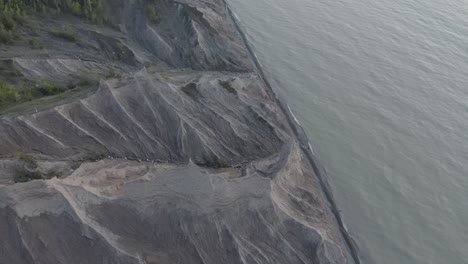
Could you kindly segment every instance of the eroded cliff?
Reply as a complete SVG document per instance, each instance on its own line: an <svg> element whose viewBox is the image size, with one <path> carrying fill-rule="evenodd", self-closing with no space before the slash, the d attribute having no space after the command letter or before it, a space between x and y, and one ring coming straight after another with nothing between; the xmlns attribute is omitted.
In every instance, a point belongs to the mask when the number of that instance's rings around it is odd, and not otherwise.
<svg viewBox="0 0 468 264"><path fill-rule="evenodd" d="M63 15L53 17L37 14L31 18L36 27L24 26L20 32L45 48L33 49L30 41L17 41L14 45L0 46L0 60L16 73L3 75L15 89L21 84L36 84L29 89L45 89L44 80L66 88L60 93L9 104L0 109L0 263L159 263L279 263L354 263L312 167L274 96L257 71L223 0L186 0L124 1L107 1L107 12L113 13L112 25L95 24L79 17ZM73 32L74 39L66 38L50 28Z"/></svg>

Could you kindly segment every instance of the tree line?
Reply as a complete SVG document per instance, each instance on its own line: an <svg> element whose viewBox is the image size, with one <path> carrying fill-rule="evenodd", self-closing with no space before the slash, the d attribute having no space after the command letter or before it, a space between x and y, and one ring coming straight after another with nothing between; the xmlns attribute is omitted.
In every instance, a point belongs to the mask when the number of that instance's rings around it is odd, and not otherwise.
<svg viewBox="0 0 468 264"><path fill-rule="evenodd" d="M18 27L26 24L30 14L37 13L50 13L59 14L66 13L85 18L91 22L101 24L110 22L104 11L104 0L0 0L0 43L11 43L18 35L17 31Z"/></svg>

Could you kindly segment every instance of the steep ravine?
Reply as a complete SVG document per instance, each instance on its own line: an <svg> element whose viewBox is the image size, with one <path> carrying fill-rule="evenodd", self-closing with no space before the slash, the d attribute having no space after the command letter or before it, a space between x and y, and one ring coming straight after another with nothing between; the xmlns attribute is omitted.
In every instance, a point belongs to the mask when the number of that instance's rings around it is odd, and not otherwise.
<svg viewBox="0 0 468 264"><path fill-rule="evenodd" d="M159 263L279 263L307 263L322 264L355 263L326 194L322 188L315 166L294 125L259 72L224 2L220 0L150 1L123 1L109 1L118 20L114 26L99 25L71 15L62 15L51 18L38 14L30 18L38 24L33 38L46 49L33 49L22 42L0 47L2 64L14 69L16 74L8 79L14 85L23 82L43 84L44 80L69 87L66 92L6 106L0 113L0 263ZM50 32L51 25L61 25L76 35L75 41L58 37ZM148 3L159 12L157 23L147 17ZM29 28L25 27L20 33L29 37Z"/></svg>

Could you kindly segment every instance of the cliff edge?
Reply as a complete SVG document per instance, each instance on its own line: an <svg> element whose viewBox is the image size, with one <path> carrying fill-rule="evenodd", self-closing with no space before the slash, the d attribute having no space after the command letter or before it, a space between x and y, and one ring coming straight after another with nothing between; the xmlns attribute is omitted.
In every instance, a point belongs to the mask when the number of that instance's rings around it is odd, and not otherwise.
<svg viewBox="0 0 468 264"><path fill-rule="evenodd" d="M3 16L0 29L0 201L0 264L79 263L144 263L149 264L180 263L258 263L278 264L295 263L334 264L355 263L309 158L282 108L259 72L224 2L219 0L102 0L98 1L60 1L52 6L46 1L34 1L34 5L9 6L1 1L4 10L14 10ZM9 37L2 42L2 29Z"/></svg>

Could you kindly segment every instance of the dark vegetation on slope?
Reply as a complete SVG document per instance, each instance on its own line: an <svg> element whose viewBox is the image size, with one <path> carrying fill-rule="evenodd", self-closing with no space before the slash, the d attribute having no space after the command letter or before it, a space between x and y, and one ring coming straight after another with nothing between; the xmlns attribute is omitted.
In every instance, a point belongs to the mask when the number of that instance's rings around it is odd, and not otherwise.
<svg viewBox="0 0 468 264"><path fill-rule="evenodd" d="M192 82L186 85L181 88L183 92L193 98L195 98L199 96L199 93L197 89L197 85L194 83Z"/></svg>
<svg viewBox="0 0 468 264"><path fill-rule="evenodd" d="M134 80L126 78L145 67L156 69L163 72L170 69L183 68L198 70L229 70L245 72L243 58L225 47L234 47L224 35L230 32L223 27L217 29L210 24L201 11L189 5L173 0L138 0L130 2L123 0L94 0L90 1L70 0L0 0L0 22L5 33L14 37L5 42L0 42L0 49L5 52L0 53L0 118L28 117L28 115L49 110L58 106L71 104L80 99L85 99L102 90L107 91L108 87L126 87L126 83ZM212 84L199 82L196 78L186 78L181 76L173 80L182 92L196 101L211 99L203 97L201 88ZM204 150L196 153L200 165L217 168L231 167L232 159L226 160ZM224 125L222 115L215 112L209 121L211 125L219 125L226 136L231 132L229 127ZM231 94L238 94L227 80L218 83ZM142 85L142 92L153 83L147 83L146 76L137 78L138 85ZM38 172L34 174L23 173L22 181L40 178ZM136 158L133 149L116 156L123 157ZM34 154L37 149L13 148L11 153L21 150ZM89 161L101 160L101 154L90 155ZM212 83L216 85L218 80L228 79L223 77L216 77ZM201 48L199 41L212 44ZM239 118L245 118L240 113L232 112ZM59 130L54 122L53 134ZM75 114L82 113L75 110L71 118L76 118ZM144 153L152 158L155 153ZM99 153L101 149L89 147ZM224 153L218 153L223 157L229 157ZM168 159L161 154L161 160ZM107 14L112 14L112 22ZM51 115L59 113L51 110ZM39 124L46 126L48 121ZM248 118L253 113L246 113ZM111 78L120 80L105 80ZM84 147L82 153L87 153ZM30 125L19 122L25 126Z"/></svg>
<svg viewBox="0 0 468 264"><path fill-rule="evenodd" d="M92 22L101 24L106 23L111 24L111 20L107 14L104 1L102 0L0 0L0 16L1 20L0 27L0 43L10 44L19 37L17 29L21 26L24 26L28 24L29 16L35 13L61 14L62 13L71 14L76 16L83 17Z"/></svg>
<svg viewBox="0 0 468 264"><path fill-rule="evenodd" d="M25 43L32 49L44 49L45 45L37 41L33 36L37 34L37 23L33 20L33 16L45 14L55 16L63 14L76 16L98 24L111 24L104 0L0 0L0 45L16 46ZM24 78L11 60L0 60L0 112L13 105L32 101L43 97L57 95L81 86L89 86L97 84L98 75L93 72L83 72L78 80L72 81L71 79L67 84L46 80L29 80ZM79 40L74 30L70 28L54 28L50 30L50 34L58 38L71 42L78 42ZM116 76L115 69L109 65L109 73L105 77L110 78ZM28 28L31 34L21 34L21 28Z"/></svg>
<svg viewBox="0 0 468 264"><path fill-rule="evenodd" d="M75 32L70 29L53 29L51 33L57 37L61 38L68 41L75 42L77 41L77 38Z"/></svg>
<svg viewBox="0 0 468 264"><path fill-rule="evenodd" d="M229 81L225 81L219 80L219 84L230 93L237 95L237 91L233 88Z"/></svg>
<svg viewBox="0 0 468 264"><path fill-rule="evenodd" d="M17 175L15 176L14 181L15 183L26 182L33 180L46 179L50 179L56 177L60 177L60 172L54 168L49 170L45 172L40 169L38 164L34 157L31 156L31 155L20 152L17 154L17 158L21 166Z"/></svg>
<svg viewBox="0 0 468 264"><path fill-rule="evenodd" d="M114 13L115 9L121 8L121 2L109 0L0 0L0 48L11 49L17 49L21 54L24 49L27 53L36 50L33 56L49 56L53 53L63 54L68 57L68 53L75 53L74 57L79 58L88 52L102 49L109 60L101 62L107 64L107 69L93 69L79 70L76 76L69 76L67 80L56 80L52 78L45 80L31 80L24 76L16 69L14 60L0 58L0 115L7 113L20 113L31 112L31 110L22 111L32 106L20 106L37 99L63 94L69 91L74 91L70 94L61 96L56 99L38 102L34 109L46 109L57 105L59 101L67 100L71 96L82 96L88 88L97 88L98 80L102 78L120 78L120 72L115 65L114 61L120 61L131 66L135 64L133 53L119 40L98 33L80 25L80 21L86 24L91 23L105 30L110 29L121 33L121 29L117 27L117 17ZM144 12L151 23L156 24L162 20L157 8L157 0L141 0ZM77 45L73 47L65 46L66 42ZM99 46L94 46L97 41ZM44 106L45 103L51 107ZM92 60L96 59L91 56Z"/></svg>
<svg viewBox="0 0 468 264"><path fill-rule="evenodd" d="M23 183L28 182L34 180L40 180L51 179L55 177L59 178L63 176L63 171L57 167L47 168L41 167L39 163L32 155L26 153L20 152L16 152L16 158L19 165L17 169L16 174L12 180L16 183ZM91 150L86 150L86 154L79 160L75 161L75 163L71 165L70 169L76 169L84 162L97 162L106 158L108 156L104 153Z"/></svg>
<svg viewBox="0 0 468 264"><path fill-rule="evenodd" d="M23 77L20 72L15 66L11 60L0 60L0 114L5 109L13 105L32 101L44 97L57 95L81 87L96 85L98 77L96 72L83 72L78 80L74 81L70 81L66 84L61 84L46 80L31 81ZM108 66L109 70L108 77L112 77L117 76L112 66Z"/></svg>
<svg viewBox="0 0 468 264"><path fill-rule="evenodd" d="M29 81L21 77L21 73L17 70L12 61L4 60L0 62L0 110L10 104L31 101L36 98L58 94L66 89L72 87L61 87L52 82L44 80L36 82ZM15 85L11 84L14 82L18 83Z"/></svg>
<svg viewBox="0 0 468 264"><path fill-rule="evenodd" d="M230 69L245 71L238 54L234 56L227 50L217 48L225 44L226 39L214 34L215 30L203 17L202 13L197 9L174 0L137 0L131 4L124 0L0 0L0 49L4 50L0 56L0 111L0 115L8 114L15 115L45 110L66 102L70 102L72 98L80 98L98 89L97 80L102 79L120 77L120 73L132 70L139 66L157 65L162 68L171 67L185 67L199 70ZM35 76L22 76L21 72L25 72L24 66L15 62L16 59L48 60L45 64L51 63L53 67L61 68L56 61L64 58L84 62L66 77L55 77L46 67ZM189 85L181 90L195 99L199 94L196 88ZM215 52L211 51L205 54L206 47L199 47L200 38L205 42L212 42ZM238 94L227 81L219 82L229 93ZM31 62L23 62L31 73L32 67L39 68ZM135 50L146 55L142 61L137 59ZM44 97L53 97L58 99L36 102ZM107 74L105 67L114 63L116 67L110 66ZM195 28L200 27L204 29L198 32ZM15 70L16 65L22 71Z"/></svg>
<svg viewBox="0 0 468 264"><path fill-rule="evenodd" d="M151 23L155 24L159 24L162 20L161 14L159 12L155 3L158 1L156 0L144 0L143 2L145 15Z"/></svg>
<svg viewBox="0 0 468 264"><path fill-rule="evenodd" d="M232 166L228 160L221 158L217 157L214 157L210 158L205 158L205 159L201 161L195 162L198 166L202 167L206 167L220 169L227 168Z"/></svg>
<svg viewBox="0 0 468 264"><path fill-rule="evenodd" d="M100 24L104 24L115 27L116 21L113 17L111 4L117 4L107 0L0 0L0 44L12 44L15 40L19 38L18 29L20 26L29 26L30 16L37 14L59 15L63 14L72 15L83 18L93 23ZM144 6L144 12L149 21L154 24L159 24L162 19L156 5L157 0L140 0Z"/></svg>

